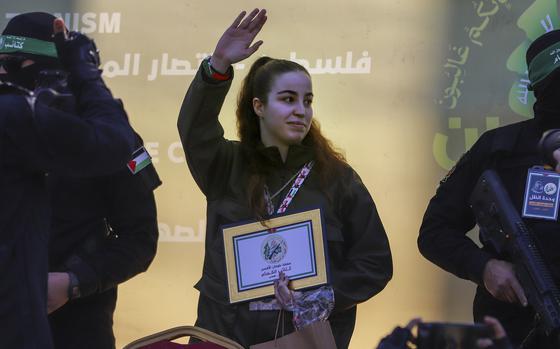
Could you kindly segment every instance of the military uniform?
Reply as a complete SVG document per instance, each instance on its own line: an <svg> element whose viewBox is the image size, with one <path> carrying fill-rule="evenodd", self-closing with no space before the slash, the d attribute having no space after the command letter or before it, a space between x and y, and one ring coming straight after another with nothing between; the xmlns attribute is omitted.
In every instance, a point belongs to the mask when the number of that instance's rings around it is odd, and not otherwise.
<svg viewBox="0 0 560 349"><path fill-rule="evenodd" d="M525 308L518 304L502 302L491 296L486 290L483 284L483 273L486 263L491 259L511 261L510 256L498 253L484 235L480 236L482 247L480 248L466 235L476 224L473 213L469 206L469 198L480 176L485 169L496 169L515 207L521 214L528 169L536 165L543 165L537 150L537 145L543 131L548 128L545 118L538 114L534 119L510 125L486 132L458 162L454 169L441 182L425 213L418 240L419 249L425 257L442 268L461 278L475 282L478 286L473 308L474 320L480 322L486 314L499 319L514 344L519 345L534 326L534 313L530 307ZM560 228L558 221L524 218L524 221L531 231L556 282L560 281L560 236L558 232ZM543 343L540 349L547 347Z"/></svg>
<svg viewBox="0 0 560 349"><path fill-rule="evenodd" d="M93 43L83 35L75 34L69 41L59 33L55 49L52 34L54 17L46 13L25 13L12 18L2 33L0 48L3 72L0 76L0 174L0 288L0 335L2 346L7 348L48 349L52 347L47 316L47 283L48 261L47 249L50 223L49 197L46 186L47 174L54 173L75 176L89 176L109 174L119 169L129 158L135 144L135 139L121 104L114 99L102 80L98 67ZM75 110L58 108L60 99L58 94L46 89L32 93L20 86L33 89L42 69L58 67L67 70L69 90L75 98ZM33 64L23 66L24 59L31 59Z"/></svg>
<svg viewBox="0 0 560 349"><path fill-rule="evenodd" d="M58 175L49 175L48 182L52 200L52 228L49 247L49 272L72 272L78 278L80 295L48 316L56 349L73 348L90 348L94 349L115 348L115 340L112 327L117 295L117 285L146 270L155 256L158 234L156 208L153 190L161 183L152 164L135 174L123 165L121 170L113 174L94 178L75 178Z"/></svg>
<svg viewBox="0 0 560 349"><path fill-rule="evenodd" d="M102 174L114 171L130 158L134 143L134 137L121 106L109 94L96 90L105 88L98 82L92 81L88 86L91 97L83 96L81 103L86 103L95 98L96 108L84 108L80 116L59 111L37 102L32 110L25 96L8 93L0 95L2 110L0 117L0 213L0 272L2 279L0 286L0 335L5 346L12 348L50 348L49 329L46 313L46 291L48 228L50 224L49 200L46 189L46 174L51 171L79 176Z"/></svg>

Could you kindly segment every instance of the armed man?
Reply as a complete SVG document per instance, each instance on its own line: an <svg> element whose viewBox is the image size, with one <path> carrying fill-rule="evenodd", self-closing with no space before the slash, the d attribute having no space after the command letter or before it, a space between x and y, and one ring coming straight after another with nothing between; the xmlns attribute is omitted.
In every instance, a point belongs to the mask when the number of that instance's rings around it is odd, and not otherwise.
<svg viewBox="0 0 560 349"><path fill-rule="evenodd" d="M47 315L47 285L48 265L47 248L50 222L49 197L47 191L47 179L51 173L83 177L109 174L119 170L129 160L137 141L120 102L114 99L102 80L96 49L92 41L81 34L67 33L63 21L45 13L27 13L12 18L0 36L0 170L0 271L2 278L0 284L0 333L3 348L50 349L52 345Z"/></svg>
<svg viewBox="0 0 560 349"><path fill-rule="evenodd" d="M541 326L518 278L512 263L512 256L503 250L498 251L482 231L480 235L481 249L465 234L476 225L474 214L469 205L469 198L481 174L488 169L494 169L501 179L512 203L530 231L556 286L560 284L560 225L557 217L558 199L547 213L528 214L530 206L530 190L544 190L536 182L527 181L546 170L542 168L544 163L538 151L539 140L546 130L560 128L560 68L560 31L556 30L545 34L534 41L529 48L526 55L529 77L536 99L533 119L498 128L484 133L441 182L425 213L418 240L419 249L425 257L442 268L461 278L473 281L478 285L473 305L474 321L481 322L486 315L497 318L503 325L515 348L525 342L522 347L543 349L559 347L555 335L549 335Z"/></svg>

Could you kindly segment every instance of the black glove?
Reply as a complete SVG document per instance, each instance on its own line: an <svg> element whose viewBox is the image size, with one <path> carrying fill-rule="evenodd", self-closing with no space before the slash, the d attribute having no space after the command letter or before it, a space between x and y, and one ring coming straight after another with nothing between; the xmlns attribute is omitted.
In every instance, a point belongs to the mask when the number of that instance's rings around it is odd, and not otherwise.
<svg viewBox="0 0 560 349"><path fill-rule="evenodd" d="M100 60L98 51L94 41L83 34L76 32L68 32L67 38L63 32L55 34L54 39L59 59L63 67L70 75L71 81L79 84L85 81L100 79L101 73L99 68Z"/></svg>

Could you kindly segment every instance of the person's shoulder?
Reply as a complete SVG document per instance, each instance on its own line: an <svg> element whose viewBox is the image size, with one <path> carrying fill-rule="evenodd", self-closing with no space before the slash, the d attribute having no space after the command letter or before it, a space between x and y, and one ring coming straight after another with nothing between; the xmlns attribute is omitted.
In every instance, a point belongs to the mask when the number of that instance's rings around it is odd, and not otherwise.
<svg viewBox="0 0 560 349"><path fill-rule="evenodd" d="M510 135L516 136L518 132L528 127L534 122L530 119L509 124L485 131L481 136L481 138L485 137L486 138L491 138L504 135L506 136Z"/></svg>
<svg viewBox="0 0 560 349"><path fill-rule="evenodd" d="M466 151L440 182L440 185L446 183L449 178L456 172L461 172L464 168L468 168L473 173L479 173L485 168L491 165L494 159L498 156L503 156L504 153L511 153L515 146L517 138L521 131L525 128L529 126L530 120L513 123L486 131L479 138L467 152Z"/></svg>
<svg viewBox="0 0 560 349"><path fill-rule="evenodd" d="M505 133L516 132L527 127L534 122L533 118L528 120L520 121L505 125L486 131L484 134L493 135Z"/></svg>
<svg viewBox="0 0 560 349"><path fill-rule="evenodd" d="M506 125L484 132L478 140L473 146L473 150L480 152L481 151L491 153L502 152L510 152L514 147L519 134L525 129L531 126L533 120L526 120Z"/></svg>
<svg viewBox="0 0 560 349"><path fill-rule="evenodd" d="M357 184L362 185L363 183L361 178L357 171L349 164L347 163L343 163L339 165L339 167L340 181L347 185L353 184Z"/></svg>
<svg viewBox="0 0 560 349"><path fill-rule="evenodd" d="M122 166L119 170L101 177L99 177L100 182L104 184L107 188L118 188L122 186L134 188L138 188L138 190L143 190L152 191L162 184L157 171L154 165L153 160L147 149L144 147L144 143L141 137L135 132L137 139L137 149L130 155L130 159L125 163Z"/></svg>

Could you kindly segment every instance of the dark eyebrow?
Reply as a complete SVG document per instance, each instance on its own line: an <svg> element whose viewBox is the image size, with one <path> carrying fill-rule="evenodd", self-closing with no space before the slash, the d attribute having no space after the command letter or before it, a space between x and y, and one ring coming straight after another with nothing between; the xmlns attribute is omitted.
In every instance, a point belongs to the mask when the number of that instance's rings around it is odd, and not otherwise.
<svg viewBox="0 0 560 349"><path fill-rule="evenodd" d="M285 93L292 95L297 95L297 92L296 92L292 90L283 90L276 93L279 95ZM311 96L313 96L313 93L309 92L305 94L306 97Z"/></svg>
<svg viewBox="0 0 560 349"><path fill-rule="evenodd" d="M277 92L277 94L281 94L286 93L294 95L298 95L297 94L295 91L291 90L285 90Z"/></svg>

